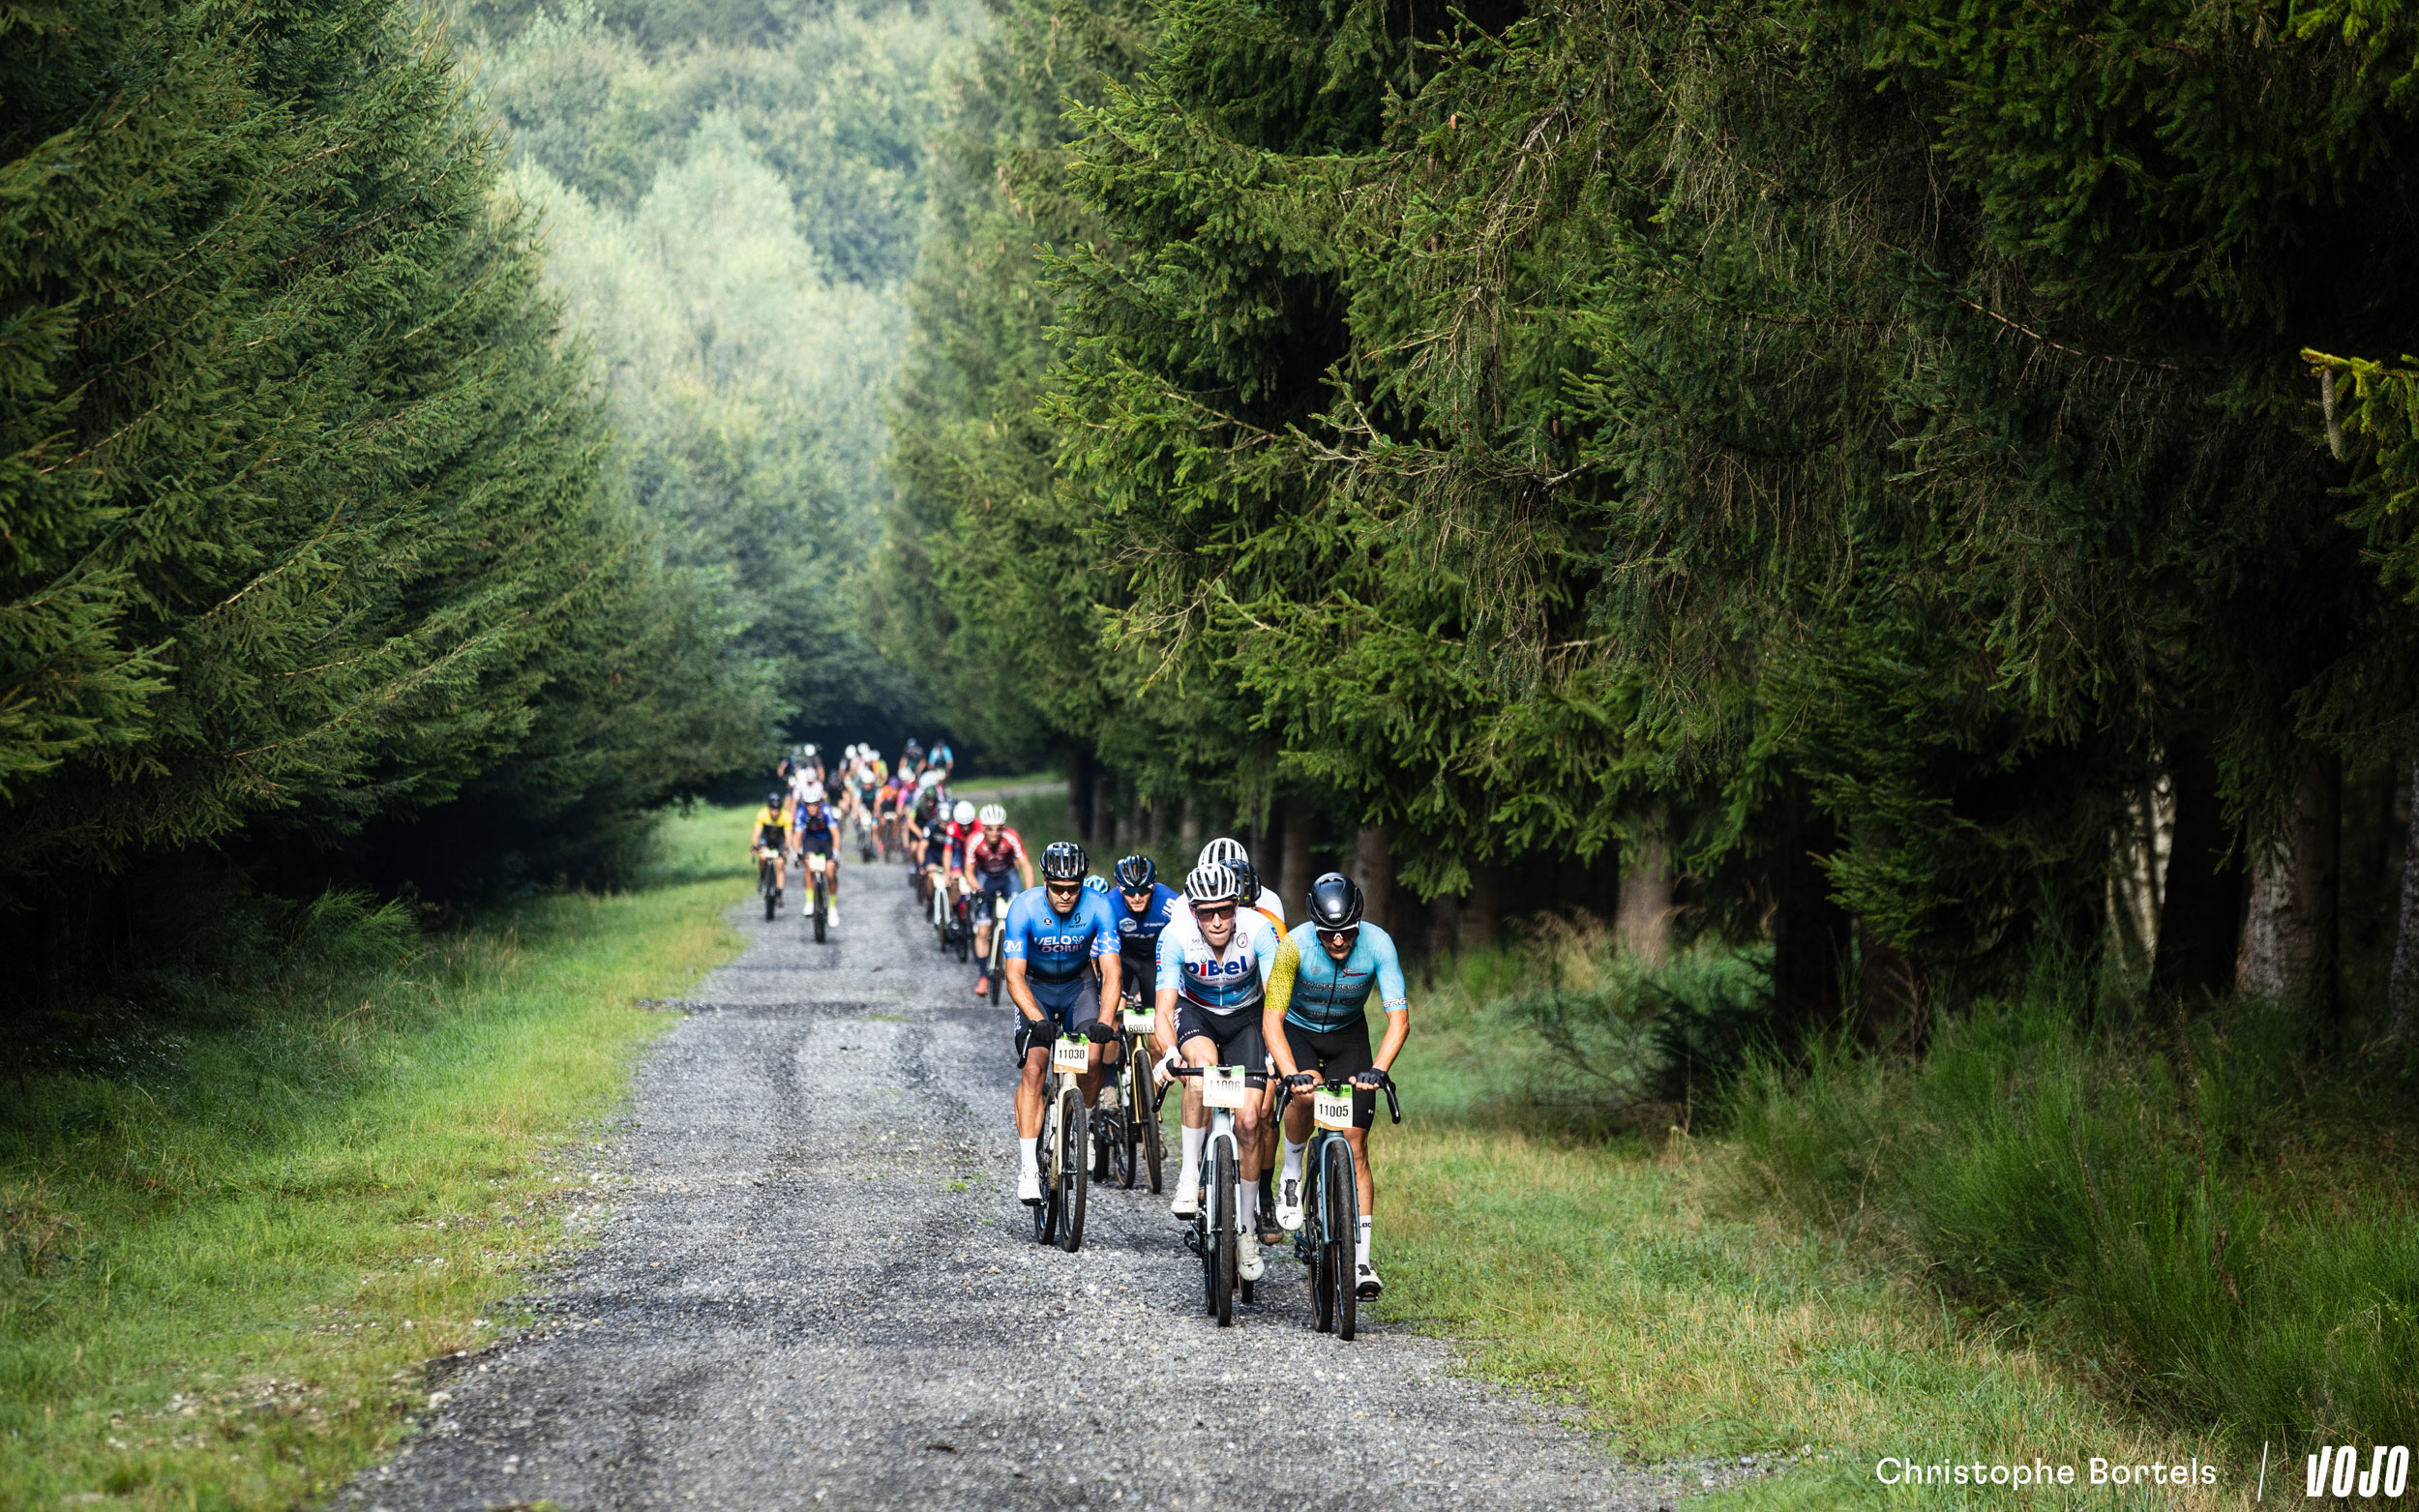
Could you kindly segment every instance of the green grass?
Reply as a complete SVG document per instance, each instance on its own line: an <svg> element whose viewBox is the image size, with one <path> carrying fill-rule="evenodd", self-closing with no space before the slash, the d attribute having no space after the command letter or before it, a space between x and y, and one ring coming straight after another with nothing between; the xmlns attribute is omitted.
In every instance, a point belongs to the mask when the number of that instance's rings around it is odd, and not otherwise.
<svg viewBox="0 0 2419 1512"><path fill-rule="evenodd" d="M737 947L720 913L746 886L742 812L704 811L667 822L654 884L624 896L550 898L431 940L415 939L396 912L324 904L297 941L245 981L184 983L166 1032L122 1061L153 1070L110 1080L36 1075L5 1101L0 1136L0 1507L51 1506L75 1496L140 1508L284 1507L322 1497L401 1437L430 1358L482 1344L531 1268L578 1238L578 1210L603 1198L591 1176L599 1122L622 1097L633 1052L669 1022L632 1008L633 999L673 995Z"/></svg>
<svg viewBox="0 0 2419 1512"><path fill-rule="evenodd" d="M1787 1468L1691 1505L1766 1508L1882 1506L2218 1506L2251 1502L2257 1462L2215 1435L2144 1422L2074 1368L1825 1233L1798 1211L1777 1202L1744 1210L1734 1201L1740 1147L1677 1135L1659 1152L1642 1138L1594 1139L1554 1132L1512 1094L1533 1083L1519 1063L1530 1052L1455 992L1415 992L1414 1040L1400 1067L1407 1119L1376 1134L1379 1258L1389 1282L1382 1316L1455 1338L1475 1374L1542 1395L1617 1455L1657 1465L1777 1455ZM1883 1454L1934 1461L2073 1464L2078 1485L2034 1491L1884 1488L1872 1473ZM2084 1485L2091 1456L2128 1463L2206 1461L2222 1466L2214 1493Z"/></svg>

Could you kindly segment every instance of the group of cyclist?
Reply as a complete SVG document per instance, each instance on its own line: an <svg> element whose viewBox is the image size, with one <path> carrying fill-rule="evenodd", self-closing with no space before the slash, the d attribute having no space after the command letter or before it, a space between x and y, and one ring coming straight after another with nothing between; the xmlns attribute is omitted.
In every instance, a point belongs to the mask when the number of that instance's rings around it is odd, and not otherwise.
<svg viewBox="0 0 2419 1512"><path fill-rule="evenodd" d="M1257 1244L1279 1244L1303 1223L1304 1156L1312 1135L1310 1098L1294 1097L1279 1127L1270 1114L1281 1081L1299 1090L1348 1082L1353 1087L1350 1142L1359 1178L1356 1294L1375 1298L1384 1287L1370 1255L1374 1192L1367 1141L1378 1100L1408 1036L1409 1003L1398 953L1389 933L1365 919L1362 890L1338 872L1317 877L1302 902L1308 917L1288 929L1283 900L1264 885L1242 844L1223 836L1203 846L1180 892L1160 881L1151 857L1133 853L1116 862L1111 879L1089 874L1087 852L1072 841L1049 844L1036 866L1001 806L951 797L954 754L940 741L929 752L911 740L894 770L870 747L849 746L833 770L807 745L781 765L783 782L757 815L756 845L794 858L831 854L844 819L868 826L878 855L903 849L920 904L929 906L936 888L966 900L974 929L975 994L989 993L990 933L1000 916L1002 987L1017 1015L1012 1049L1023 1070L1014 1096L1020 1201L1042 1201L1039 1145L1052 1047L1062 1036L1089 1041L1088 1068L1076 1079L1088 1109L1122 1052L1116 1007L1150 1006L1156 1085L1181 1080L1181 1146L1172 1214L1188 1220L1199 1210L1201 1156L1211 1123L1196 1078L1173 1078L1172 1067L1243 1066L1269 1081L1237 1113L1239 1183L1231 1206L1259 1243L1244 1246L1238 1268L1247 1282L1265 1273ZM1378 1033L1369 1013L1373 997L1385 1025Z"/></svg>

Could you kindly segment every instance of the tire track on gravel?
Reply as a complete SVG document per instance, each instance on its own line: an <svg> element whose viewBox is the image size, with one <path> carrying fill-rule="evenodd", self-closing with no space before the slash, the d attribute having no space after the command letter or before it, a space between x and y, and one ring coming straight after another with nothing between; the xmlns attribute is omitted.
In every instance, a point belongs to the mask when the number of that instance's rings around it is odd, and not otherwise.
<svg viewBox="0 0 2419 1512"><path fill-rule="evenodd" d="M447 1398L394 1462L356 1480L338 1504L407 1512L557 1504L565 1508L1095 1508L1140 1506L1654 1508L1673 1499L1674 1481L1616 1465L1517 1397L1449 1375L1447 1346L1368 1320L1351 1345L1310 1331L1300 1268L1272 1249L1257 1303L1222 1331L1200 1310L1198 1270L1160 1197L1095 1188L1080 1254L1040 1249L1013 1191L1008 1011L970 997L968 968L937 953L899 869L849 864L847 928L815 946L796 918L737 917L756 942L705 984L640 1069L618 1167L627 1181L602 1237L534 1300L538 1321L519 1338L439 1367Z"/></svg>

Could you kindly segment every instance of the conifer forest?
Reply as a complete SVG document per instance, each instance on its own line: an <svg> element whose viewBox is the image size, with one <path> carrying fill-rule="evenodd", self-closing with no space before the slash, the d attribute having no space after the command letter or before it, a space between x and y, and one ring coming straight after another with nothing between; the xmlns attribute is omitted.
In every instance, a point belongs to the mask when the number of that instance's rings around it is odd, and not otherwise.
<svg viewBox="0 0 2419 1512"><path fill-rule="evenodd" d="M1420 971L1466 985L1496 1032L1568 1068L1507 1097L1583 1108L1558 1139L1720 1136L1741 1150L1732 1189L2004 1325L2069 1342L2123 1410L2216 1433L2255 1460L2265 1440L2419 1441L2419 7L2403 0L0 0L0 1075L111 1076L97 1046L174 1022L189 975L272 958L325 896L402 900L434 933L512 897L633 886L666 813L748 797L795 741L950 739L966 775L1064 774L1064 825L1093 859L1237 834L1292 907L1318 873L1345 870ZM1604 969L1565 976L1572 938Z"/></svg>

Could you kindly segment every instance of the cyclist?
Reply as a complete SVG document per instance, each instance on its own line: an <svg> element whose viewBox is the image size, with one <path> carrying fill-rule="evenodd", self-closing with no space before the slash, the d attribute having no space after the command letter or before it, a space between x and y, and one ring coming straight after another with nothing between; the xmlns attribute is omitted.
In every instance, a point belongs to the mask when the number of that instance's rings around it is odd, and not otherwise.
<svg viewBox="0 0 2419 1512"><path fill-rule="evenodd" d="M1185 879L1186 907L1160 934L1156 962L1156 1039L1163 1060L1176 1053L1193 1066L1240 1065L1258 1072L1269 1069L1260 1012L1280 954L1293 948L1260 913L1240 905L1241 881L1230 866L1212 863L1197 867ZM1199 1167L1210 1119L1200 1100L1198 1079L1185 1079L1179 1185L1170 1212L1188 1219L1199 1209ZM1236 1111L1239 1188L1235 1201L1248 1230L1256 1230L1261 1128L1268 1098L1262 1097ZM1264 1270L1257 1245L1244 1245L1239 1274L1255 1282Z"/></svg>
<svg viewBox="0 0 2419 1512"><path fill-rule="evenodd" d="M776 868L774 899L777 910L783 894L788 855L789 819L785 808L787 794L779 787L768 792L764 805L756 813L751 824L750 841L751 857L762 863L769 859Z"/></svg>
<svg viewBox="0 0 2419 1512"><path fill-rule="evenodd" d="M924 749L920 743L911 738L904 746L901 758L900 771L911 777L920 776L924 763Z"/></svg>
<svg viewBox="0 0 2419 1512"><path fill-rule="evenodd" d="M945 778L954 775L954 753L943 739L937 739L927 756L928 766L942 773Z"/></svg>
<svg viewBox="0 0 2419 1512"><path fill-rule="evenodd" d="M948 899L954 907L974 884L969 872L968 848L977 825L977 810L971 801L960 799L951 804L945 797L945 787L936 786L948 820L944 832L948 842L947 864Z"/></svg>
<svg viewBox="0 0 2419 1512"><path fill-rule="evenodd" d="M918 837L915 849L918 868L916 875L919 906L929 906L935 889L945 886L950 863L950 851L948 815L936 789L926 788L913 803L913 826Z"/></svg>
<svg viewBox="0 0 2419 1512"><path fill-rule="evenodd" d="M977 821L968 845L968 865L980 891L975 900L976 918L973 950L979 970L972 990L977 997L989 992L988 964L995 898L1011 903L1020 894L1015 878L1021 871L1024 892L1033 889L1033 870L1019 832L1007 825L1004 806L994 803L982 806L975 815Z"/></svg>
<svg viewBox="0 0 2419 1512"><path fill-rule="evenodd" d="M1357 1293L1364 1299L1381 1295L1382 1284L1371 1258L1374 1183L1366 1141L1375 1117L1376 1098L1408 1036L1408 993L1395 945L1384 929L1365 921L1362 890L1341 874L1329 873L1315 880L1307 897L1308 919L1287 936L1294 949L1278 969L1294 972L1292 983L1272 983L1264 1014L1264 1031L1279 1068L1300 1091L1322 1082L1352 1082L1355 1127L1345 1135L1357 1159L1359 1220L1357 1247ZM1277 1204L1278 1223L1287 1230L1300 1228L1304 1155L1313 1115L1308 1098L1289 1103L1284 1123L1284 1159ZM1373 1052L1365 1007L1374 993L1387 1016L1386 1035Z"/></svg>
<svg viewBox="0 0 2419 1512"><path fill-rule="evenodd" d="M881 789L877 810L888 842L899 846L912 859L910 824L913 796L912 785L903 774L893 773Z"/></svg>
<svg viewBox="0 0 2419 1512"><path fill-rule="evenodd" d="M792 805L791 824L795 851L802 869L801 919L811 912L812 885L803 871L807 854L818 854L825 859L824 874L826 881L826 923L838 927L836 903L838 873L835 856L840 815L828 801L821 784L809 781Z"/></svg>
<svg viewBox="0 0 2419 1512"><path fill-rule="evenodd" d="M1116 862L1112 913L1119 934L1122 966L1120 976L1128 997L1139 997L1156 974L1156 954L1161 932L1176 919L1181 901L1179 894L1156 880L1155 863L1148 855L1131 854Z"/></svg>
<svg viewBox="0 0 2419 1512"><path fill-rule="evenodd" d="M1197 857L1196 866L1215 863L1228 865L1237 871L1245 890L1243 895L1253 908L1265 915L1281 934L1286 928L1283 904L1275 892L1263 885L1255 865L1251 861L1244 846L1238 841L1228 837L1217 837L1207 843Z"/></svg>
<svg viewBox="0 0 2419 1512"><path fill-rule="evenodd" d="M1024 1071L1013 1103L1020 1149L1019 1201L1033 1204L1043 1200L1037 1151L1053 1041L1063 1033L1090 1039L1088 1069L1077 1078L1088 1110L1094 1102L1100 1082L1100 1045L1115 1032L1102 1022L1101 1001L1119 999L1119 962L1116 932L1107 899L1081 886L1088 860L1081 846L1063 840L1046 846L1042 861L1043 885L1019 893L1002 927L1005 989L1020 1017L1013 1047Z"/></svg>

